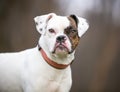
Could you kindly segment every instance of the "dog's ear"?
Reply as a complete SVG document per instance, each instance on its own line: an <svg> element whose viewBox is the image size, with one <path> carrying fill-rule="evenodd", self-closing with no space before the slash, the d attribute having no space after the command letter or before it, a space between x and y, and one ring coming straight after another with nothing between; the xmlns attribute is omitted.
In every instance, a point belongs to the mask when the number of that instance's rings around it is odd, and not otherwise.
<svg viewBox="0 0 120 92"><path fill-rule="evenodd" d="M78 24L78 32L80 38L88 29L89 27L89 25L86 19L79 17L77 17L79 21Z"/></svg>
<svg viewBox="0 0 120 92"><path fill-rule="evenodd" d="M37 15L34 19L36 26L37 31L41 34L45 33L45 27L47 26L47 22L54 16L56 16L56 14L54 13L49 13L49 14L38 16Z"/></svg>
<svg viewBox="0 0 120 92"><path fill-rule="evenodd" d="M89 27L89 25L87 21L86 20L86 19L79 17L75 15L70 15L71 18L74 19L75 22L78 28L78 34L80 38L85 32L86 32Z"/></svg>

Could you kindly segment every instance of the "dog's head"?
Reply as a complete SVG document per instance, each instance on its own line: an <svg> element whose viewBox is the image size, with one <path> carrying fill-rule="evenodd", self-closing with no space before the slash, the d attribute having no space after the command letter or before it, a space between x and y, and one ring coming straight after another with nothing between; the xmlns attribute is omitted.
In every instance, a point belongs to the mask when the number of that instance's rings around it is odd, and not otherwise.
<svg viewBox="0 0 120 92"><path fill-rule="evenodd" d="M53 13L51 13L49 14L35 17L34 20L35 21L37 30L41 35L39 42L40 46L44 49L48 51L49 51L49 53L59 56L65 56L69 54L73 53L78 44L81 37L87 30L89 26L86 20L83 18L73 15L67 16L68 17L63 16L59 16Z"/></svg>

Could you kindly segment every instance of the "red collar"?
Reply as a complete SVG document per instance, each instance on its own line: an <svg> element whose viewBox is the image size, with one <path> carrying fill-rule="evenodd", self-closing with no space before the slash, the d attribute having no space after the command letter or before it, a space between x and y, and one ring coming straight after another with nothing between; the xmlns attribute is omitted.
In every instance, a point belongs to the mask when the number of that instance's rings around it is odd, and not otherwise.
<svg viewBox="0 0 120 92"><path fill-rule="evenodd" d="M45 61L51 66L57 69L64 69L68 67L71 63L69 64L59 64L54 61L53 61L49 58L48 57L42 48L39 48L40 51Z"/></svg>

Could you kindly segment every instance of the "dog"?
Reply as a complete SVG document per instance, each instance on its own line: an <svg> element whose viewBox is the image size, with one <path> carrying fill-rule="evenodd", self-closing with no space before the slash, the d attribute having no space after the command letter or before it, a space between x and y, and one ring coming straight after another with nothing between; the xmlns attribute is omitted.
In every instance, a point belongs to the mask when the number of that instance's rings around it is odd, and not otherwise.
<svg viewBox="0 0 120 92"><path fill-rule="evenodd" d="M63 16L56 15L55 13L49 13L49 14L38 16L34 18L35 23L37 31L41 34L38 44L35 48L28 49L23 51L11 53L1 53L0 56L0 92L69 92L71 88L72 82L71 74L71 70L70 66L74 59L75 50L78 45L79 41L82 36L87 30L89 28L89 24L87 23L86 19L79 17L75 15Z"/></svg>

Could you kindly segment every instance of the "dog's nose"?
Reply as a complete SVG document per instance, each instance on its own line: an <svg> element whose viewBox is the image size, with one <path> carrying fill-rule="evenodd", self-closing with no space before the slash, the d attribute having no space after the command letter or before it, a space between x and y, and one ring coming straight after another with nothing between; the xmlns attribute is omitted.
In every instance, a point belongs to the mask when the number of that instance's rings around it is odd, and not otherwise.
<svg viewBox="0 0 120 92"><path fill-rule="evenodd" d="M60 36L58 36L56 40L58 41L56 42L64 42L66 40L66 36L62 35Z"/></svg>

